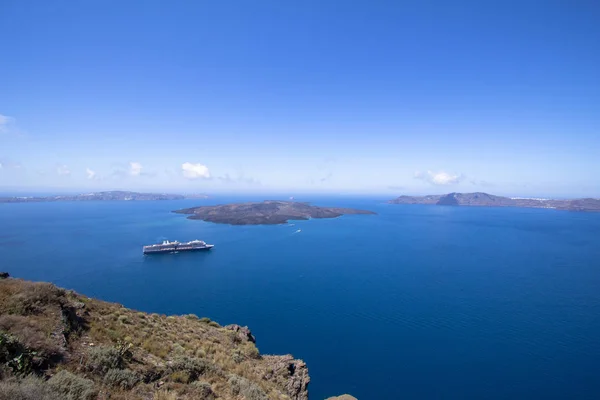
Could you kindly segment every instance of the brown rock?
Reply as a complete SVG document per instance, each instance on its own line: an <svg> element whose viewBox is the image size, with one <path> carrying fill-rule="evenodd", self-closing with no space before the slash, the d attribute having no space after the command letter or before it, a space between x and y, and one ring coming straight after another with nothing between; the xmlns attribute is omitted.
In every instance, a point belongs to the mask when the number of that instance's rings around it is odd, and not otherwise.
<svg viewBox="0 0 600 400"><path fill-rule="evenodd" d="M250 330L247 326L242 327L242 326L236 324L232 324L224 327L226 329L234 331L237 335L242 341L248 341L253 343L257 343L255 338L252 334Z"/></svg>
<svg viewBox="0 0 600 400"><path fill-rule="evenodd" d="M270 367L271 373L264 377L266 380L273 380L285 386L288 395L294 400L308 400L308 385L310 381L306 364L304 361L295 359L290 355L282 356L264 356L263 358Z"/></svg>

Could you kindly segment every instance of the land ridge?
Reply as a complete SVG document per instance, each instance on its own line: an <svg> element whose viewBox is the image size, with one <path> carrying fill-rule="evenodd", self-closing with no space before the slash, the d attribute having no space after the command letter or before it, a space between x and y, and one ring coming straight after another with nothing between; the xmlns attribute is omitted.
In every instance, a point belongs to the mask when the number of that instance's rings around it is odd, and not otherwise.
<svg viewBox="0 0 600 400"><path fill-rule="evenodd" d="M255 344L256 340L248 328L237 325L222 326L207 318L199 318L195 315L171 316L138 312L116 304L94 299L42 282L32 282L11 278L3 272L0 276L0 399L41 400L106 400L155 400L230 399L265 400L272 399L307 400L310 379L306 363L289 355L261 355Z"/></svg>
<svg viewBox="0 0 600 400"><path fill-rule="evenodd" d="M422 204L433 205L466 206L501 207L545 208L561 210L591 212L600 212L600 199L595 198L559 199L530 198L497 196L482 192L462 193L453 192L442 195L410 196L404 195L389 201L392 204Z"/></svg>
<svg viewBox="0 0 600 400"><path fill-rule="evenodd" d="M236 225L265 225L284 224L291 220L306 220L312 218L335 218L342 215L363 214L377 214L373 211L336 207L323 207L311 205L307 202L267 200L260 202L252 202L193 207L172 211L176 213L187 214L189 219L193 219L216 223Z"/></svg>

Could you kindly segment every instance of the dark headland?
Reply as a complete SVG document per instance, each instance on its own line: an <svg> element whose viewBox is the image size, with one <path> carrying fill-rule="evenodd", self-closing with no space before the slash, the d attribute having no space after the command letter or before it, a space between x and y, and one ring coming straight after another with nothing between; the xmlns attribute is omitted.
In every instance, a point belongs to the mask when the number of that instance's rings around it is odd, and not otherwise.
<svg viewBox="0 0 600 400"><path fill-rule="evenodd" d="M600 199L590 198L572 199L568 200L558 199L522 198L513 198L493 195L480 192L474 193L451 193L443 195L411 196L401 196L388 202L394 204L418 204L439 205L462 206L504 207L545 208L573 211L600 212Z"/></svg>
<svg viewBox="0 0 600 400"><path fill-rule="evenodd" d="M176 213L189 214L189 219L197 219L210 222L235 225L285 224L290 220L306 220L312 218L335 218L342 215L353 214L376 214L371 211L347 208L325 207L312 206L304 202L282 201L265 201L261 202L252 202L210 206L203 206L173 211Z"/></svg>

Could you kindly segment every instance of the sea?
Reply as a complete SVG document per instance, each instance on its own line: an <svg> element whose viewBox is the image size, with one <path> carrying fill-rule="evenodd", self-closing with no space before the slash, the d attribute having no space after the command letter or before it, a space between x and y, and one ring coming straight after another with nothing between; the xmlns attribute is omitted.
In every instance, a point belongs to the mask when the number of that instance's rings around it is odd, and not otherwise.
<svg viewBox="0 0 600 400"><path fill-rule="evenodd" d="M321 206L353 207L375 211L378 215L352 215L331 219L318 219L273 226L231 226L191 220L170 211L187 207L257 199L223 196L192 200L133 202L66 202L19 204L0 204L0 269L20 278L52 282L60 286L141 311L168 314L199 314L225 324L249 325L263 354L291 354L307 362L311 379L309 387L311 400L348 393L360 399L600 399L600 215L547 209L489 208L387 204L385 198L337 196L297 198ZM142 246L166 239L184 241L200 239L216 246L209 252L143 256Z"/></svg>

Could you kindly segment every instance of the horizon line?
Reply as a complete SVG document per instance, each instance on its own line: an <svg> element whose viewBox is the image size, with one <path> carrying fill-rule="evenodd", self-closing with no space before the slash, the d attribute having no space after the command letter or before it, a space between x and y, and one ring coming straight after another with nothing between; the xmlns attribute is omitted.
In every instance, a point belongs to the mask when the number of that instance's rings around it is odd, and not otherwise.
<svg viewBox="0 0 600 400"><path fill-rule="evenodd" d="M248 195L252 196L267 195L277 195L287 197L292 197L300 195L324 196L355 196L359 197L372 196L384 196L391 199L403 196L435 196L456 193L466 194L471 193L481 193L509 198L536 199L581 199L586 198L599 199L600 195L596 196L590 195L585 196L567 195L554 196L544 195L497 195L493 193L482 191L449 191L442 193L437 193L408 190L404 192L390 190L387 192L377 190L369 191L359 191L350 189L337 191L312 191L299 189L283 190L285 189L252 191L245 190L219 191L212 191L174 190L118 189L84 190L60 188L0 188L0 197L19 197L25 195L28 197L49 197L67 194L72 195L78 195L91 193L110 192L126 192L150 194L167 194L188 196L190 195L221 196L225 195L236 196L241 196Z"/></svg>

